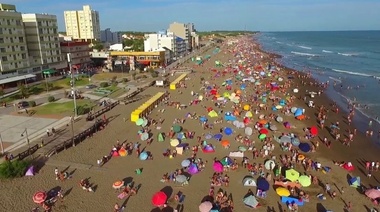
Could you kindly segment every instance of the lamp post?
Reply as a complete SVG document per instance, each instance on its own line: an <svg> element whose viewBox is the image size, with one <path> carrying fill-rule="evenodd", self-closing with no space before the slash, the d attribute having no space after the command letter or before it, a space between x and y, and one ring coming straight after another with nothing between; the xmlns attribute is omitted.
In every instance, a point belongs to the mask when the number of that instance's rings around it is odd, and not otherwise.
<svg viewBox="0 0 380 212"><path fill-rule="evenodd" d="M73 96L74 108L74 117L77 117L77 107L76 98L75 83L74 72L73 74L72 66L71 61L72 63L71 57L71 53L67 53L67 58L69 66L69 68L71 75L71 91Z"/></svg>
<svg viewBox="0 0 380 212"><path fill-rule="evenodd" d="M26 139L28 147L28 154L29 156L30 146L29 136L28 133L27 128L25 128L25 130L21 133L21 137L25 136L24 135L25 132L26 138Z"/></svg>
<svg viewBox="0 0 380 212"><path fill-rule="evenodd" d="M1 134L0 135L0 142L1 150L1 154L4 155L4 151L3 142Z"/></svg>
<svg viewBox="0 0 380 212"><path fill-rule="evenodd" d="M122 79L124 77L124 73L125 63L126 62L125 58L122 58Z"/></svg>
<svg viewBox="0 0 380 212"><path fill-rule="evenodd" d="M45 73L44 76L45 74L45 81L47 93L49 92L48 79L47 77L49 76Z"/></svg>
<svg viewBox="0 0 380 212"><path fill-rule="evenodd" d="M75 143L74 136L75 138L74 127L74 118L72 117L70 117L71 121L70 119L71 124L72 138L72 146L75 147Z"/></svg>

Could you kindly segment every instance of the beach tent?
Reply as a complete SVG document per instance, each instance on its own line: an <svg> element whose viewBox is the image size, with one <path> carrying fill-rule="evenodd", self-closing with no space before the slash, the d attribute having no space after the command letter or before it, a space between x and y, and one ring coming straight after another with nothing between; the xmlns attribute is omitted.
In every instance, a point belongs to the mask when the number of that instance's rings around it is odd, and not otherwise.
<svg viewBox="0 0 380 212"><path fill-rule="evenodd" d="M213 165L213 169L214 171L219 173L223 172L223 164L219 161L215 161Z"/></svg>
<svg viewBox="0 0 380 212"><path fill-rule="evenodd" d="M354 170L355 168L351 162L346 162L348 163L343 164L342 168L343 168L350 172Z"/></svg>
<svg viewBox="0 0 380 212"><path fill-rule="evenodd" d="M202 151L205 153L211 153L215 152L215 151L213 147L214 146L208 145L207 145L203 147Z"/></svg>
<svg viewBox="0 0 380 212"><path fill-rule="evenodd" d="M268 181L264 178L263 177L259 177L257 180L256 185L257 183L257 188L263 191L268 191L270 187L270 185Z"/></svg>
<svg viewBox="0 0 380 212"><path fill-rule="evenodd" d="M244 178L242 182L244 186L256 187L254 186L256 186L256 182L255 181L251 176L248 176Z"/></svg>
<svg viewBox="0 0 380 212"><path fill-rule="evenodd" d="M221 162L223 166L229 166L233 164L233 160L229 157L228 158L227 156L223 158L220 162Z"/></svg>
<svg viewBox="0 0 380 212"><path fill-rule="evenodd" d="M127 151L123 148L121 148L118 152L120 156L124 157L125 156L127 155Z"/></svg>
<svg viewBox="0 0 380 212"><path fill-rule="evenodd" d="M165 137L163 133L159 133L158 136L158 142L163 142L165 139Z"/></svg>
<svg viewBox="0 0 380 212"><path fill-rule="evenodd" d="M360 177L352 177L349 181L349 185L353 187L358 188L361 184L361 182Z"/></svg>
<svg viewBox="0 0 380 212"><path fill-rule="evenodd" d="M303 109L301 108L296 108L298 109L294 112L294 116L296 117L299 116L303 114Z"/></svg>
<svg viewBox="0 0 380 212"><path fill-rule="evenodd" d="M243 202L245 205L251 208L256 208L260 206L259 202L257 200L253 195L248 195L250 196L244 197Z"/></svg>
<svg viewBox="0 0 380 212"><path fill-rule="evenodd" d="M27 170L25 174L25 176L34 176L35 175L34 166L30 166Z"/></svg>
<svg viewBox="0 0 380 212"><path fill-rule="evenodd" d="M191 164L188 169L188 173L192 175L196 174L200 171L199 170L196 164Z"/></svg>
<svg viewBox="0 0 380 212"><path fill-rule="evenodd" d="M284 122L284 127L288 129L292 128L291 127L291 124L288 122Z"/></svg>
<svg viewBox="0 0 380 212"><path fill-rule="evenodd" d="M365 191L365 195L371 199L376 199L380 198L380 190L374 189L369 189Z"/></svg>
<svg viewBox="0 0 380 212"><path fill-rule="evenodd" d="M275 168L276 164L273 160L267 160L264 165L267 170L273 170Z"/></svg>
<svg viewBox="0 0 380 212"><path fill-rule="evenodd" d="M183 151L184 147L182 146L177 146L176 149L176 151L178 155L182 155L183 153Z"/></svg>
<svg viewBox="0 0 380 212"><path fill-rule="evenodd" d="M113 157L117 157L120 156L118 152L117 151L113 151L112 154Z"/></svg>

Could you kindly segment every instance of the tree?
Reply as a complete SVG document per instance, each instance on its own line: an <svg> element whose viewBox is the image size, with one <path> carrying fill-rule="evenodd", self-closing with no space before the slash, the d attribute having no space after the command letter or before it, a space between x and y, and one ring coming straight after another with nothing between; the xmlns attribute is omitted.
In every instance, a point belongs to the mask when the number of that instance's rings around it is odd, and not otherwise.
<svg viewBox="0 0 380 212"><path fill-rule="evenodd" d="M132 46L132 50L135 51L144 51L144 40L142 39L135 39Z"/></svg>
<svg viewBox="0 0 380 212"><path fill-rule="evenodd" d="M18 86L19 91L22 98L27 98L28 96L28 88L25 87L25 85L20 83Z"/></svg>
<svg viewBox="0 0 380 212"><path fill-rule="evenodd" d="M103 44L99 43L98 43L94 44L95 45L91 48L98 50L96 51L100 51L104 49L104 48Z"/></svg>
<svg viewBox="0 0 380 212"><path fill-rule="evenodd" d="M134 44L134 40L132 39L124 39L123 42L123 46L125 47L129 47L133 45Z"/></svg>

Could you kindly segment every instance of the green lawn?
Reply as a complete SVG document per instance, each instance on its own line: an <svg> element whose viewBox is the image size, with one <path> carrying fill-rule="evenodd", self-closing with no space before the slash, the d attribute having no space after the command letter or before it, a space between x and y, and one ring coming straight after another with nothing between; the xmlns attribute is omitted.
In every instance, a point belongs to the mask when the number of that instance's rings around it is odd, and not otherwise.
<svg viewBox="0 0 380 212"><path fill-rule="evenodd" d="M36 114L72 114L73 112L74 104L73 106L73 101L69 101L69 102L58 103L54 102L39 106L33 108ZM77 101L77 107L80 106L87 106L90 108L96 105L90 100L84 100L80 99L78 100Z"/></svg>
<svg viewBox="0 0 380 212"><path fill-rule="evenodd" d="M27 96L36 95L38 95L42 93L47 91L46 84L47 83L41 83L41 84L30 86L24 89L28 90L27 91ZM5 98L0 99L0 101L11 102L17 100L21 100L22 98L22 96L20 92L19 92ZM64 88L60 86L50 83L49 91L58 90Z"/></svg>
<svg viewBox="0 0 380 212"><path fill-rule="evenodd" d="M64 79L63 79L52 82L53 86L54 87L69 88L70 86L70 84L71 78L66 78ZM79 77L79 79L76 79L75 82L75 86L84 86L90 84L91 84L88 79L87 77Z"/></svg>

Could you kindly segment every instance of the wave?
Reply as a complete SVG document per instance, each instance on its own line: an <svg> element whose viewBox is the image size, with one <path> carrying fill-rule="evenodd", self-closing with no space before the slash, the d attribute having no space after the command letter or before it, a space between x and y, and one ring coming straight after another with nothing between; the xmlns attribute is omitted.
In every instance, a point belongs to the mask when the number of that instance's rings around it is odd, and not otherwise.
<svg viewBox="0 0 380 212"><path fill-rule="evenodd" d="M337 82L341 83L343 81L341 80L330 76L329 78Z"/></svg>
<svg viewBox="0 0 380 212"><path fill-rule="evenodd" d="M346 56L356 56L360 54L358 53L342 53L338 52L339 55Z"/></svg>
<svg viewBox="0 0 380 212"><path fill-rule="evenodd" d="M347 74L360 76L367 77L373 77L373 76L368 74L355 72L348 71L336 69L331 69L335 72Z"/></svg>
<svg viewBox="0 0 380 212"><path fill-rule="evenodd" d="M313 48L309 47L300 45L298 47L305 49L311 50Z"/></svg>
<svg viewBox="0 0 380 212"><path fill-rule="evenodd" d="M322 52L327 53L333 53L333 51L326 50L322 50Z"/></svg>
<svg viewBox="0 0 380 212"><path fill-rule="evenodd" d="M307 53L292 51L290 52L293 54L304 56L318 57L319 55Z"/></svg>
<svg viewBox="0 0 380 212"><path fill-rule="evenodd" d="M282 42L276 41L276 43L280 44L284 44Z"/></svg>

